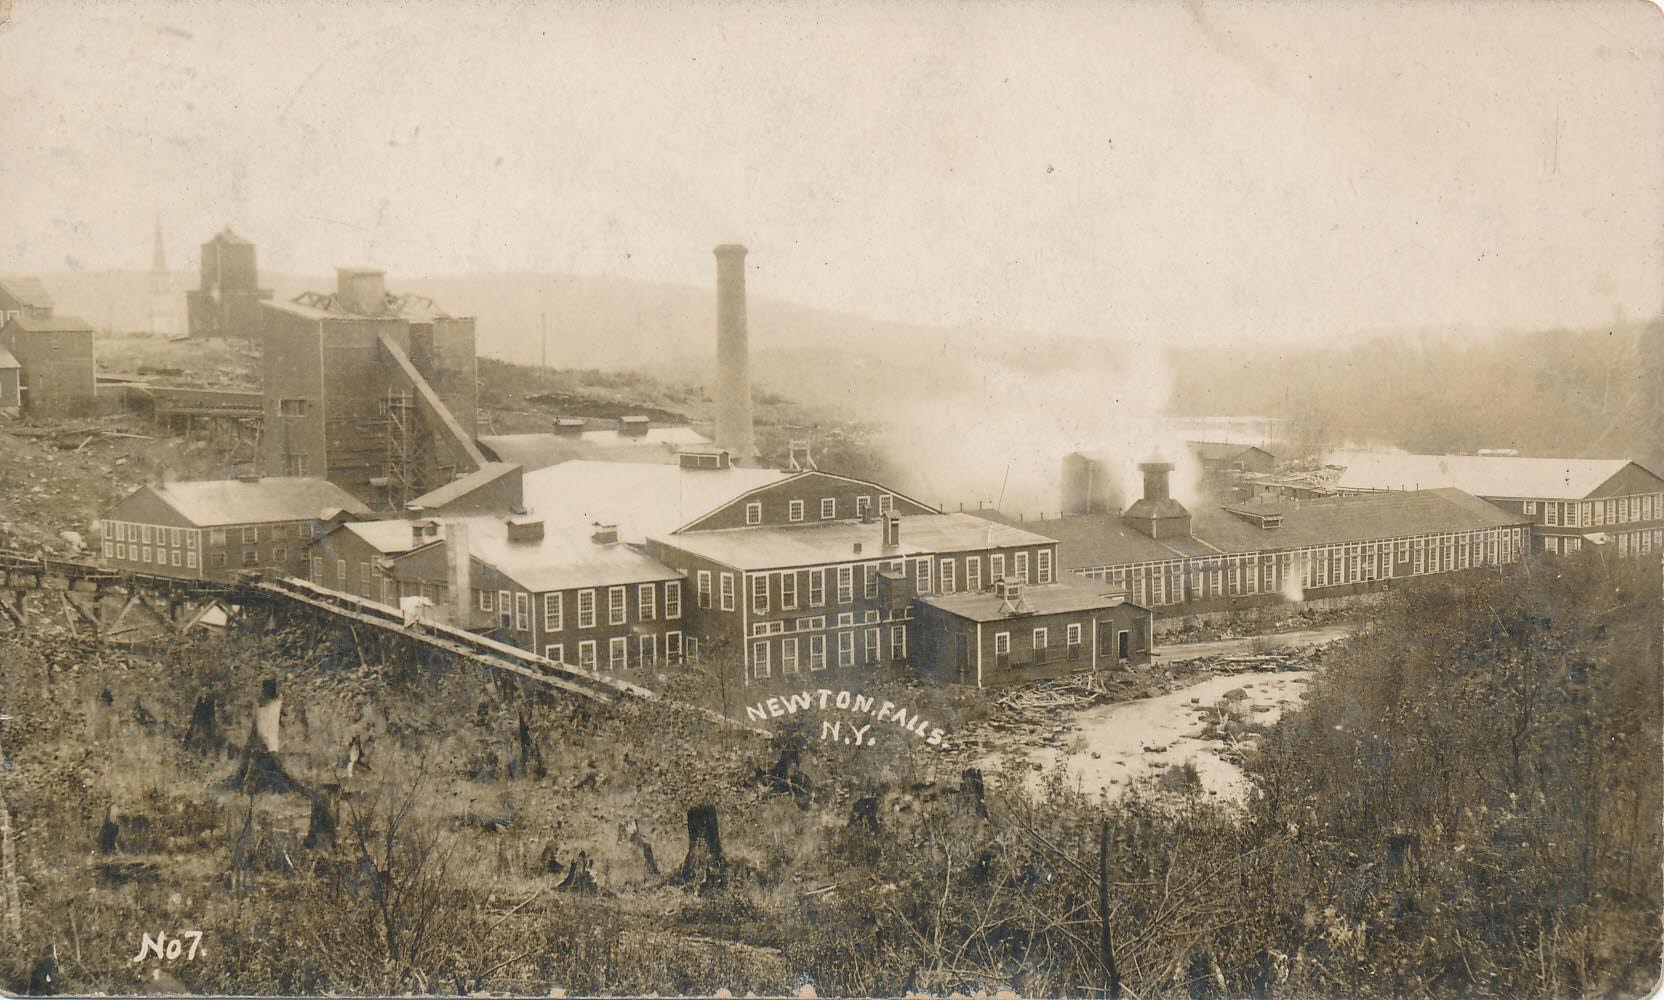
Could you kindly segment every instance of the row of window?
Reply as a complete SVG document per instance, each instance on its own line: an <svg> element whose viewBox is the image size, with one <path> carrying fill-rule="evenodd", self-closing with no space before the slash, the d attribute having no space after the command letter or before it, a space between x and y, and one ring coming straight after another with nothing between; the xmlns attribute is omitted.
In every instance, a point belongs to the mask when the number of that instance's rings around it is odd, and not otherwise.
<svg viewBox="0 0 1664 1000"><path fill-rule="evenodd" d="M826 497L818 499L819 520L836 520L839 515L839 500L835 497ZM787 521L793 523L805 522L806 518L806 500L792 499L787 502ZM763 523L763 504L760 500L746 503L744 510L746 525L759 525ZM872 506L872 496L861 495L854 498L854 517L863 517ZM877 510L882 513L893 509L893 497L889 494L880 494L877 499Z"/></svg>
<svg viewBox="0 0 1664 1000"><path fill-rule="evenodd" d="M828 668L828 637L824 634L813 634L801 639L795 636L778 639L754 639L750 645L750 678L759 680L771 677L776 667L776 650L778 654L778 669L783 676L795 675L805 671L819 671ZM835 661L837 667L854 667L857 662L857 635L860 637L860 663L869 665L881 662L885 652L881 649L882 627L870 627L858 632L853 630L838 632L833 636ZM888 657L893 662L905 661L907 654L906 625L894 624L890 628Z"/></svg>
<svg viewBox="0 0 1664 1000"><path fill-rule="evenodd" d="M751 634L755 636L783 634L787 632L809 632L823 630L828 627L828 619L826 615L813 616L753 622L751 626ZM841 628L852 627L858 624L854 612L844 612L838 614L834 620L834 627ZM863 612L861 624L881 624L886 618L885 613L875 609L869 609ZM912 608L904 607L888 615L890 620L905 620L912 618Z"/></svg>
<svg viewBox="0 0 1664 1000"><path fill-rule="evenodd" d="M190 569L199 568L199 556L195 550L106 541L102 543L102 553L105 558ZM207 553L205 566L209 569L223 569L229 566L228 553L222 549ZM240 549L239 562L240 567L256 567L262 565L257 548ZM270 566L288 562L290 552L286 546L276 546L271 551Z"/></svg>
<svg viewBox="0 0 1664 1000"><path fill-rule="evenodd" d="M1542 501L1542 522L1545 526L1588 527L1643 522L1664 518L1664 494L1644 494L1590 501ZM1523 503L1523 513L1530 515L1537 515L1539 501L1528 500Z"/></svg>
<svg viewBox="0 0 1664 1000"><path fill-rule="evenodd" d="M787 611L826 606L829 573L835 604L851 604L856 598L856 563L833 567L749 574L751 612L765 614L776 608ZM861 596L869 600L877 597L878 572L911 573L918 594L954 593L961 589L957 570L963 561L965 591L978 592L984 588L984 557L978 554L962 557L917 557L859 564ZM734 611L736 606L735 573L698 570L695 577L697 607ZM1035 549L1033 582L1048 584L1054 582L1054 562L1051 548ZM1012 552L1011 578L1026 583L1031 582L1029 551ZM988 584L1007 578L1006 552L987 555Z"/></svg>
<svg viewBox="0 0 1664 1000"><path fill-rule="evenodd" d="M1620 556L1649 554L1655 551L1664 551L1664 529L1654 529L1619 533L1613 535ZM1566 537L1550 535L1543 538L1544 552L1556 554L1569 554L1581 551L1584 539L1578 536Z"/></svg>
<svg viewBox="0 0 1664 1000"><path fill-rule="evenodd" d="M200 529L184 528L111 520L103 520L101 526L103 539L109 541L173 547L190 550L198 547ZM307 521L300 522L208 529L208 545L214 547L226 546L234 541L253 546L261 541L276 542L312 540L316 533L314 523Z"/></svg>
<svg viewBox="0 0 1664 1000"><path fill-rule="evenodd" d="M479 610L513 616L513 629L520 631L530 631L531 598L527 593L502 590L494 592L487 590L476 590ZM564 592L550 592L542 595L543 632L547 633L563 631L566 625ZM637 621L647 622L659 620L658 583L635 584ZM588 629L597 626L597 588L576 590L575 605L576 629ZM630 587L620 585L607 588L607 623L614 626L627 624ZM666 581L664 585L663 616L666 620L676 620L682 617L681 581Z"/></svg>
<svg viewBox="0 0 1664 1000"><path fill-rule="evenodd" d="M605 668L611 670L620 670L636 668L651 669L659 665L661 648L659 635L650 633L637 636L632 656L630 637L615 637L607 640ZM662 653L664 663L680 663L684 657L684 636L680 630L663 633ZM597 640L584 640L576 643L577 665L581 668L593 671L602 666L598 659L599 647ZM552 643L544 646L544 657L565 664L565 643ZM688 638L686 654L690 658L696 654L696 640Z"/></svg>

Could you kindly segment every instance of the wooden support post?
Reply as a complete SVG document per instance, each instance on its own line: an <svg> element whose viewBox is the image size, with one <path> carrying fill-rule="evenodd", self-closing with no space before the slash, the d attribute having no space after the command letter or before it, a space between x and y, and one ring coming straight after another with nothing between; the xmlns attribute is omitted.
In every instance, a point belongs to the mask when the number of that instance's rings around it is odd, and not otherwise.
<svg viewBox="0 0 1664 1000"><path fill-rule="evenodd" d="M1101 925L1100 943L1101 955L1106 971L1108 1000L1119 1000L1121 993L1121 982L1114 954L1109 911L1109 832L1108 821L1103 820L1100 829L1099 874L1099 905Z"/></svg>
<svg viewBox="0 0 1664 1000"><path fill-rule="evenodd" d="M117 632L131 610L141 602L141 596L136 592L130 592L127 600L110 625L108 631L112 633Z"/></svg>

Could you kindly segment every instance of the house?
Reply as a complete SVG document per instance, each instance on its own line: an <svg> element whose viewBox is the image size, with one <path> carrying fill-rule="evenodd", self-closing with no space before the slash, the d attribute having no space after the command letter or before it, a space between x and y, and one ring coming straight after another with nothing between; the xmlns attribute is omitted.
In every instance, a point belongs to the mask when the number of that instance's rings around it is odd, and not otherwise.
<svg viewBox="0 0 1664 1000"><path fill-rule="evenodd" d="M1529 519L1500 509L1459 490L1447 488L1365 496L1341 496L1312 500L1241 501L1190 510L1167 492L1171 464L1140 464L1145 480L1145 495L1120 514L1088 514L1025 522L1023 526L1056 539L1061 569L1125 590L1133 602L1165 617L1351 594L1378 589L1394 579L1518 562L1529 540ZM998 524L1014 523L999 512L978 512Z"/></svg>
<svg viewBox="0 0 1664 1000"><path fill-rule="evenodd" d="M1123 595L1067 579L1048 584L998 583L991 589L921 596L915 601L914 658L918 673L923 677L979 687L998 686L1149 662L1152 640L1152 617L1147 610L1126 601Z"/></svg>
<svg viewBox="0 0 1664 1000"><path fill-rule="evenodd" d="M93 412L96 380L92 328L85 321L73 316L42 316L37 313L21 312L10 316L0 328L0 346L18 363L20 406L25 414L42 417L82 416Z"/></svg>
<svg viewBox="0 0 1664 1000"><path fill-rule="evenodd" d="M1227 479L1242 473L1265 474L1273 472L1276 464L1275 456L1269 452L1256 446L1204 441L1188 441L1186 446L1199 463L1204 477Z"/></svg>
<svg viewBox="0 0 1664 1000"><path fill-rule="evenodd" d="M101 522L102 559L113 568L137 573L188 579L230 581L241 571L255 570L285 575L304 575L305 548L325 527L342 518L369 516L369 508L326 480L301 478L261 478L252 476L230 480L176 481L140 487L103 514Z"/></svg>
<svg viewBox="0 0 1664 1000"><path fill-rule="evenodd" d="M1358 452L1332 456L1333 463L1346 466L1335 487L1338 492L1360 494L1445 487L1463 490L1530 522L1533 552L1572 553L1591 543L1608 541L1622 555L1664 552L1664 478L1634 462L1622 459L1572 459L1495 455L1425 455L1404 453Z"/></svg>
<svg viewBox="0 0 1664 1000"><path fill-rule="evenodd" d="M55 303L42 283L36 278L18 277L14 278L0 278L0 325L13 318L51 319Z"/></svg>

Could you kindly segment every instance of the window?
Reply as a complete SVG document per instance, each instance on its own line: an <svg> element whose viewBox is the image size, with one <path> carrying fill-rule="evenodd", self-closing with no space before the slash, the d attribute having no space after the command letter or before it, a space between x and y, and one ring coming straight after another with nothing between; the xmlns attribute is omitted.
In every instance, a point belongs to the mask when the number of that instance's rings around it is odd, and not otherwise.
<svg viewBox="0 0 1664 1000"><path fill-rule="evenodd" d="M956 567L953 558L942 558L939 562L939 584L940 592L944 594L951 594L956 592Z"/></svg>
<svg viewBox="0 0 1664 1000"><path fill-rule="evenodd" d="M288 550L286 546L275 546L272 550L272 561L275 563L282 563L287 561L288 557ZM176 558L178 553L175 553Z"/></svg>
<svg viewBox="0 0 1664 1000"><path fill-rule="evenodd" d="M595 640L586 640L579 643L579 667L592 671L596 669L597 663L597 644ZM581 606L581 596L583 592L580 592L580 608ZM590 591L591 596L593 600L593 591Z"/></svg>
<svg viewBox="0 0 1664 1000"><path fill-rule="evenodd" d="M837 567L837 603L846 604L853 602L853 567L846 565Z"/></svg>
<svg viewBox="0 0 1664 1000"><path fill-rule="evenodd" d="M871 507L871 496L862 495L855 498L855 512L857 517L863 517Z"/></svg>
<svg viewBox="0 0 1664 1000"><path fill-rule="evenodd" d="M492 610L491 597L490 592L485 590L476 590L478 601L478 609L481 611L488 611ZM339 572L344 574L345 562L338 562Z"/></svg>
<svg viewBox="0 0 1664 1000"><path fill-rule="evenodd" d="M836 509L837 503L836 498L823 498L820 502L820 517L822 520L833 519L836 517Z"/></svg>
<svg viewBox="0 0 1664 1000"><path fill-rule="evenodd" d="M114 554L115 542L106 541L102 543L102 554L105 559L112 558Z"/></svg>
<svg viewBox="0 0 1664 1000"><path fill-rule="evenodd" d="M811 671L817 671L825 669L825 635L811 635L809 639L809 666Z"/></svg>
<svg viewBox="0 0 1664 1000"><path fill-rule="evenodd" d="M648 669L653 668L657 662L657 634L649 633L638 637L638 666Z"/></svg>
<svg viewBox="0 0 1664 1000"><path fill-rule="evenodd" d="M1613 499L1609 499L1604 502L1606 523L1611 524L1618 523L1617 518L1617 501Z"/></svg>
<svg viewBox="0 0 1664 1000"><path fill-rule="evenodd" d="M1580 510L1580 521L1576 521L1576 525L1586 527L1592 525L1592 509L1594 505L1592 502L1586 501L1579 504L1568 504L1568 510ZM1575 523L1569 517L1566 522L1569 526Z"/></svg>
<svg viewBox="0 0 1664 1000"><path fill-rule="evenodd" d="M1006 656L1010 654L1011 636L1009 632L1000 632L995 634L994 643L994 651L996 656Z"/></svg>
<svg viewBox="0 0 1664 1000"><path fill-rule="evenodd" d="M311 578L312 582L322 584L324 580L324 560L320 557L314 557L310 560L311 566Z"/></svg>
<svg viewBox="0 0 1664 1000"><path fill-rule="evenodd" d="M793 571L787 571L780 574L780 587L781 601L780 605L783 610L797 610L797 573Z"/></svg>
<svg viewBox="0 0 1664 1000"><path fill-rule="evenodd" d="M1082 638L1082 628L1080 624L1076 623L1072 623L1066 626L1066 641L1069 646L1077 646L1081 644Z"/></svg>
<svg viewBox="0 0 1664 1000"><path fill-rule="evenodd" d="M893 507L893 497L888 494L880 494L878 500L878 509L881 513L890 511Z"/></svg>
<svg viewBox="0 0 1664 1000"><path fill-rule="evenodd" d="M1537 501L1531 500L1527 500L1523 502L1523 513L1529 515L1536 515L1538 506Z"/></svg>
<svg viewBox="0 0 1664 1000"><path fill-rule="evenodd" d="M278 411L280 416L304 416L308 409L308 400L303 398L290 398L278 400Z"/></svg>
<svg viewBox="0 0 1664 1000"><path fill-rule="evenodd" d="M877 627L865 629L863 662L869 664L877 662L879 658L880 631Z"/></svg>
<svg viewBox="0 0 1664 1000"><path fill-rule="evenodd" d="M545 632L563 631L563 595L559 592L550 592L543 595L543 628Z"/></svg>
<svg viewBox="0 0 1664 1000"><path fill-rule="evenodd" d="M1022 583L1030 583L1029 570L1029 553L1025 551L1019 551L1014 554L1014 575Z"/></svg>
<svg viewBox="0 0 1664 1000"><path fill-rule="evenodd" d="M1609 503L1605 504L1597 502L1593 504L1593 526L1604 526L1610 519L1607 515L1609 507Z"/></svg>
<svg viewBox="0 0 1664 1000"><path fill-rule="evenodd" d="M183 543L183 529L179 528L170 528L170 544L175 547L180 547Z"/></svg>
<svg viewBox="0 0 1664 1000"><path fill-rule="evenodd" d="M671 663L676 663L681 661L683 653L682 644L682 633L678 631L670 631L664 635L666 660Z"/></svg>
<svg viewBox="0 0 1664 1000"><path fill-rule="evenodd" d="M809 573L809 607L817 607L825 604L825 586L824 569L811 569Z"/></svg>
<svg viewBox="0 0 1664 1000"><path fill-rule="evenodd" d="M258 553L257 549L248 548L241 551L241 565L245 567L252 567L258 565ZM149 561L150 549L146 548L144 551L145 555L145 561Z"/></svg>
<svg viewBox="0 0 1664 1000"><path fill-rule="evenodd" d="M198 545L198 532L194 531L190 531L185 534L186 545L188 549L196 549Z"/></svg>
<svg viewBox="0 0 1664 1000"><path fill-rule="evenodd" d="M1037 562L1037 581L1042 584L1049 584L1053 582L1053 558L1051 549L1039 549L1036 554Z"/></svg>
<svg viewBox="0 0 1664 1000"><path fill-rule="evenodd" d="M153 527L147 524L142 526L141 530L142 534L142 543L149 544L153 542ZM249 540L245 538L245 541Z"/></svg>
<svg viewBox="0 0 1664 1000"><path fill-rule="evenodd" d="M769 598L768 573L757 573L750 576L752 596L752 611L758 614L767 613L769 609Z"/></svg>
<svg viewBox="0 0 1664 1000"><path fill-rule="evenodd" d="M788 520L791 522L800 522L804 520L804 501L800 500L791 500L788 504Z"/></svg>
<svg viewBox="0 0 1664 1000"><path fill-rule="evenodd" d="M853 612L845 612L838 615L836 621L837 626L842 627L851 626L855 624L855 617Z"/></svg>
<svg viewBox="0 0 1664 1000"><path fill-rule="evenodd" d="M514 608L515 630L520 631L526 631L530 629L530 598L528 594L517 591L514 595Z"/></svg>
<svg viewBox="0 0 1664 1000"><path fill-rule="evenodd" d="M665 607L665 619L674 620L681 618L681 581L668 581L665 585L664 603Z"/></svg>
<svg viewBox="0 0 1664 1000"><path fill-rule="evenodd" d="M189 550L186 554L186 564L188 568L194 569L198 567L198 556L196 552Z"/></svg>
<svg viewBox="0 0 1664 1000"><path fill-rule="evenodd" d="M278 524L272 526L269 530L271 540L288 540L290 533L290 526L287 524ZM172 543L176 545L180 544L176 534Z"/></svg>
<svg viewBox="0 0 1664 1000"><path fill-rule="evenodd" d="M209 544L216 546L223 546L227 544L228 536L226 529L210 529L209 536ZM129 540L132 540L131 529L129 535Z"/></svg>
<svg viewBox="0 0 1664 1000"><path fill-rule="evenodd" d="M620 670L628 667L628 650L627 637L614 637L609 640L609 670Z"/></svg>
<svg viewBox="0 0 1664 1000"><path fill-rule="evenodd" d="M982 559L978 556L971 556L966 559L966 590L972 592L978 592L982 589L981 582Z"/></svg>
<svg viewBox="0 0 1664 1000"><path fill-rule="evenodd" d="M751 502L746 504L745 509L745 523L748 525L759 525L762 521L762 506L760 502Z"/></svg>
<svg viewBox="0 0 1664 1000"><path fill-rule="evenodd" d="M752 643L752 669L753 677L759 679L767 678L771 675L770 656L770 643L766 640L760 640Z"/></svg>
<svg viewBox="0 0 1664 1000"><path fill-rule="evenodd" d="M247 526L241 529L241 540L244 545L251 545L257 543L258 537L258 528L254 526ZM147 528L147 536L145 540L149 541Z"/></svg>
<svg viewBox="0 0 1664 1000"><path fill-rule="evenodd" d="M698 608L711 608L712 585L711 572L707 570L698 570L696 577L696 601Z"/></svg>
<svg viewBox="0 0 1664 1000"><path fill-rule="evenodd" d="M735 607L735 584L734 575L728 571L720 574L720 591L721 611L733 611Z"/></svg>
<svg viewBox="0 0 1664 1000"><path fill-rule="evenodd" d="M627 620L627 592L625 587L621 586L608 587L609 616L608 620L610 625L624 625Z"/></svg>
<svg viewBox="0 0 1664 1000"><path fill-rule="evenodd" d="M558 663L564 663L564 657L563 644L550 644L545 646L544 653L544 657Z"/></svg>
<svg viewBox="0 0 1664 1000"><path fill-rule="evenodd" d="M1032 633L1032 647L1037 650L1042 650L1046 648L1048 644L1048 630L1045 628L1035 628Z"/></svg>
<svg viewBox="0 0 1664 1000"><path fill-rule="evenodd" d="M849 667L854 665L854 633L850 631L844 631L837 634L838 649L837 662L839 667Z"/></svg>
<svg viewBox="0 0 1664 1000"><path fill-rule="evenodd" d="M181 562L181 553L175 550L170 553L165 552L159 549L157 553L159 562L166 562L174 566L179 566Z"/></svg>
<svg viewBox="0 0 1664 1000"><path fill-rule="evenodd" d="M931 592L931 560L927 557L914 559L914 570L917 589L919 594L927 594Z"/></svg>
<svg viewBox="0 0 1664 1000"><path fill-rule="evenodd" d="M508 626L512 610L512 597L509 591L500 589L497 593L497 601L495 610L503 626Z"/></svg>
<svg viewBox="0 0 1664 1000"><path fill-rule="evenodd" d="M227 553L223 551L217 551L210 554L209 561L210 568L219 569L227 568Z"/></svg>
<svg viewBox="0 0 1664 1000"><path fill-rule="evenodd" d="M989 556L990 569L989 576L990 582L997 582L1005 579L1005 557L1003 553L997 553Z"/></svg>
<svg viewBox="0 0 1664 1000"><path fill-rule="evenodd" d="M640 621L654 621L657 617L657 606L655 584L638 584L638 616Z"/></svg>
<svg viewBox="0 0 1664 1000"><path fill-rule="evenodd" d="M1549 502L1544 504L1544 523L1549 526L1558 526L1559 522L1560 503Z"/></svg>
<svg viewBox="0 0 1664 1000"><path fill-rule="evenodd" d="M787 638L782 640L781 646L782 652L781 665L783 674L795 674L799 673L798 658L798 638Z"/></svg>
<svg viewBox="0 0 1664 1000"><path fill-rule="evenodd" d="M582 629L594 628L596 622L596 591L592 589L579 590L577 597L577 628Z"/></svg>
<svg viewBox="0 0 1664 1000"><path fill-rule="evenodd" d="M906 659L906 640L905 625L892 625L891 630L891 659L898 662Z"/></svg>

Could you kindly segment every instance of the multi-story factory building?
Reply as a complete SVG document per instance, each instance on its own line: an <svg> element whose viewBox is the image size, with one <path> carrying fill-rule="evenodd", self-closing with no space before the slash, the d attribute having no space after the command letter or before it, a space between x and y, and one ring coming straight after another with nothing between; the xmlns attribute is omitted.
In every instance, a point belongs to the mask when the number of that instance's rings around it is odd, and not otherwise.
<svg viewBox="0 0 1664 1000"><path fill-rule="evenodd" d="M450 316L426 298L387 294L383 273L375 270L338 268L338 289L333 294L305 293L290 302L264 302L264 407L261 443L262 466L269 475L322 476L378 507L397 511L414 498L487 464L476 444L477 390L474 320Z"/></svg>
<svg viewBox="0 0 1664 1000"><path fill-rule="evenodd" d="M1508 455L1425 455L1401 453L1353 453L1344 457L1346 468L1334 488L1341 493L1370 494L1453 486L1530 522L1533 552L1574 553L1589 544L1612 544L1621 555L1640 555L1664 550L1664 478L1632 461L1546 458Z"/></svg>
<svg viewBox="0 0 1664 1000"><path fill-rule="evenodd" d="M0 352L10 355L15 364L17 406L23 413L38 417L58 418L89 415L95 409L96 377L93 331L89 323L75 316L41 316L39 311L15 311L0 327Z"/></svg>
<svg viewBox="0 0 1664 1000"><path fill-rule="evenodd" d="M1028 522L1024 526L1058 539L1059 562L1065 570L1127 590L1132 601L1166 616L1236 609L1277 602L1349 595L1375 589L1394 579L1512 563L1521 559L1529 539L1530 521L1450 488L1298 501L1242 502L1190 511L1168 494L1169 464L1147 463L1139 466L1145 477L1145 495L1120 515L1099 513ZM1013 523L997 513L983 513L996 523Z"/></svg>
<svg viewBox="0 0 1664 1000"><path fill-rule="evenodd" d="M261 303L272 298L272 290L259 288L255 246L227 227L201 246L201 288L186 292L188 331L191 338L240 338L259 341L264 319Z"/></svg>

